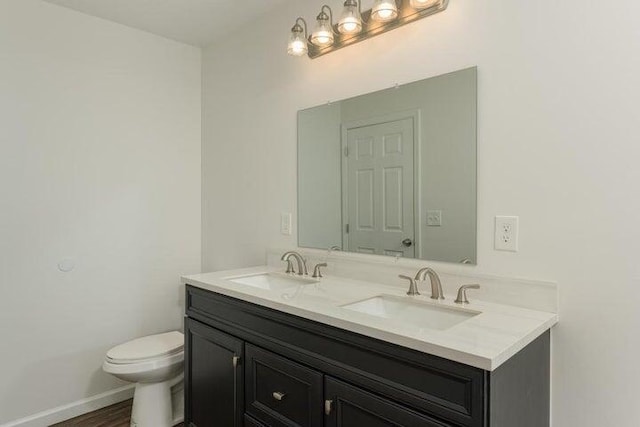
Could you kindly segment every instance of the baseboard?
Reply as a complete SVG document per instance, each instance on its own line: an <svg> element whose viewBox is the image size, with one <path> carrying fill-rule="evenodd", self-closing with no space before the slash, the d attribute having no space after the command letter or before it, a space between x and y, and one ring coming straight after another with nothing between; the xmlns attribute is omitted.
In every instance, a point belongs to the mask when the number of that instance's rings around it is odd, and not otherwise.
<svg viewBox="0 0 640 427"><path fill-rule="evenodd" d="M84 399L72 403L48 410L1 425L0 427L44 427L70 419L111 405L132 398L135 385L132 384Z"/></svg>

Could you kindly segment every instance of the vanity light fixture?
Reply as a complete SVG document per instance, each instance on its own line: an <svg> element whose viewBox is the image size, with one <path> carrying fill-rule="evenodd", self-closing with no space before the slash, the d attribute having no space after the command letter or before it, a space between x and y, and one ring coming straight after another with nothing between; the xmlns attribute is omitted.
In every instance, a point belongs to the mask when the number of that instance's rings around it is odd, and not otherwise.
<svg viewBox="0 0 640 427"><path fill-rule="evenodd" d="M344 3L344 8L340 19L338 23L338 31L342 34L357 34L362 31L363 23L361 15L361 3L357 0L346 0Z"/></svg>
<svg viewBox="0 0 640 427"><path fill-rule="evenodd" d="M317 17L317 24L311 36L311 41L315 46L324 47L332 45L334 41L334 36L332 12L329 6L323 5L321 10ZM328 9L328 14L324 11Z"/></svg>
<svg viewBox="0 0 640 427"><path fill-rule="evenodd" d="M376 0L372 8L371 13L371 19L380 22L385 22L393 20L398 17L398 8L395 0Z"/></svg>
<svg viewBox="0 0 640 427"><path fill-rule="evenodd" d="M308 50L307 33L307 26L306 21L302 18L297 18L295 25L291 28L291 33L287 51L289 55L296 56L301 56L307 54ZM300 25L301 22L304 26Z"/></svg>
<svg viewBox="0 0 640 427"><path fill-rule="evenodd" d="M343 4L343 10L337 23L333 25L333 14L331 8L325 4L316 18L316 23L313 32L309 34L306 22L303 18L297 18L290 35L287 52L293 56L301 56L306 54L312 59L364 40L442 11L447 8L449 0L375 0L372 8L362 12L361 0L340 0Z"/></svg>

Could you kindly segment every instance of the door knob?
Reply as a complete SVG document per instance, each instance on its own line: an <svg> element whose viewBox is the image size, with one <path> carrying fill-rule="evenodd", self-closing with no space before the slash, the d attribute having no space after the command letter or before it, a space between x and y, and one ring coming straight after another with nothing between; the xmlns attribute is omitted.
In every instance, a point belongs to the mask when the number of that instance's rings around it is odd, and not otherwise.
<svg viewBox="0 0 640 427"><path fill-rule="evenodd" d="M413 241L409 238L407 238L403 240L402 243L403 246L408 247L412 246Z"/></svg>

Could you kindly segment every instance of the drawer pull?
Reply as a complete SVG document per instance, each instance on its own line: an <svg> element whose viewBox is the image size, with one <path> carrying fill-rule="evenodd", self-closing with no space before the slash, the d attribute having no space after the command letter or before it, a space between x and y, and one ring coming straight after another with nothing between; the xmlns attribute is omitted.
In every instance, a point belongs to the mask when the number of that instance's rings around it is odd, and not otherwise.
<svg viewBox="0 0 640 427"><path fill-rule="evenodd" d="M272 395L275 400L281 401L285 398L286 394L285 393L277 392L273 392Z"/></svg>
<svg viewBox="0 0 640 427"><path fill-rule="evenodd" d="M332 408L333 400L325 400L324 411L326 415L330 415L331 413Z"/></svg>

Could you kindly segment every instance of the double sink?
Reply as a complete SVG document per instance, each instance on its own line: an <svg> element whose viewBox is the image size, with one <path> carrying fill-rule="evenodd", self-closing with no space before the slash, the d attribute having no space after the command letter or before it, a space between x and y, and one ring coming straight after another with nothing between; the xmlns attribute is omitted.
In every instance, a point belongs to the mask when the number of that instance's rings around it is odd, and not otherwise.
<svg viewBox="0 0 640 427"><path fill-rule="evenodd" d="M446 330L479 314L480 312L462 308L446 306L436 301L429 301L427 298L381 294L372 297L339 305L340 308L391 321L407 323L424 328L436 330ZM281 292L284 299L294 297L298 291L323 286L319 280L302 276L273 272L226 278L230 282L274 292Z"/></svg>

